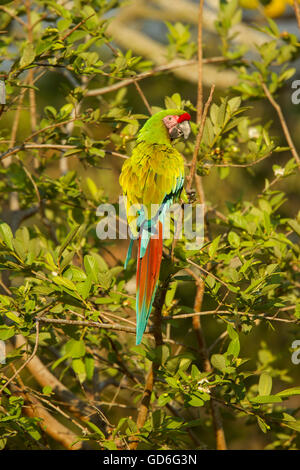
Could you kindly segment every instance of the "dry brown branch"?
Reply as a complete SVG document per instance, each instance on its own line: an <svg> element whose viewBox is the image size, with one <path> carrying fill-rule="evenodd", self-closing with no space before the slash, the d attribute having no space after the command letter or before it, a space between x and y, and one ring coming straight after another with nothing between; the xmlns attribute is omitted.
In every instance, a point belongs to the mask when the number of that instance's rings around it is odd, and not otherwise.
<svg viewBox="0 0 300 470"><path fill-rule="evenodd" d="M241 311L237 311L233 312L228 310L219 310L215 309L210 311L197 311L192 313L186 314L180 314L170 317L164 317L164 320L168 320L185 319L189 318L205 316L210 315L221 315L219 316L228 315L235 315L248 316L252 318L259 318L271 321L275 321L287 323L296 323L300 321L298 319L292 320L287 319L283 318L268 316L262 313L250 313Z"/></svg>
<svg viewBox="0 0 300 470"><path fill-rule="evenodd" d="M288 144L291 150L291 152L298 166L299 172L300 170L300 159L299 154L298 154L291 136L284 116L281 108L272 95L267 86L262 80L261 84L265 94L270 103L273 107L275 110L277 114L284 134Z"/></svg>
<svg viewBox="0 0 300 470"><path fill-rule="evenodd" d="M165 65L167 53L166 47L150 38L136 29L129 27L128 24L122 21L122 16L118 14L118 19L115 19L109 24L108 31L117 43L126 50L131 48L134 52L134 53L151 60L158 66ZM208 86L212 83L216 83L216 86L223 88L230 86L237 82L237 76L235 72L230 70L224 70L221 75L214 66L210 64L207 64L203 74L204 84ZM198 70L197 65L186 66L183 68L174 68L174 74L178 77L193 83L198 83Z"/></svg>
<svg viewBox="0 0 300 470"><path fill-rule="evenodd" d="M34 69L31 68L28 72L28 83L30 87L29 90L30 115L31 131L34 132L37 126L37 119L36 100L34 86L33 88L34 82ZM27 36L29 44L33 44L33 30L31 22L31 0L26 0L25 5L27 20ZM37 167L38 165L38 161L35 157L34 162L34 166Z"/></svg>
<svg viewBox="0 0 300 470"><path fill-rule="evenodd" d="M21 151L29 149L41 149L43 150L52 149L64 152L66 150L70 150L75 149L77 154L78 147L74 145L58 144L43 144L29 143L27 144L22 144L13 148L8 149L7 151L0 155L0 159L4 160L9 157ZM128 156L114 151L109 150L105 150L106 154L118 157L124 159L128 159ZM75 154L69 154L68 157L72 156Z"/></svg>
<svg viewBox="0 0 300 470"><path fill-rule="evenodd" d="M64 412L60 407L54 404L43 396L43 395L25 386L23 381L19 374L16 377L21 390L13 384L11 384L11 388L15 394L24 398L25 404L22 409L27 415L41 418L42 420L39 424L43 430L57 441L66 446L65 440L62 440L62 434L71 438L73 442L78 440L78 436L74 434L66 427L63 433L57 431L63 431L63 428L59 422L57 426L56 420L49 419L49 412L46 416L47 410L43 407L40 402L45 403L47 407L53 409L81 430L83 435L88 434L88 429L76 421L69 415ZM36 407L33 408L30 404L34 404L42 409L43 416L40 416L36 411ZM13 371L17 372L12 362L10 365ZM77 449L76 444L73 450ZM33 414L29 412L33 410ZM45 423L45 416L47 421ZM67 447L69 450L69 445Z"/></svg>
<svg viewBox="0 0 300 470"><path fill-rule="evenodd" d="M184 68L196 65L197 61L196 59L186 60L178 60L178 59L163 65L156 67L149 71L140 73L134 77L126 79L121 79L116 83L105 87L87 90L84 96L96 96L101 95L115 91L119 89L127 86L133 83L161 73L170 71L175 69ZM227 59L223 57L212 57L203 59L203 63L205 64L222 63L227 61Z"/></svg>
<svg viewBox="0 0 300 470"><path fill-rule="evenodd" d="M38 348L39 338L39 323L37 320L36 325L36 335L35 344L32 353L28 358L13 375L9 379L1 388L0 391L0 395L3 391L16 377L30 362L34 357L36 354Z"/></svg>
<svg viewBox="0 0 300 470"><path fill-rule="evenodd" d="M210 362L207 347L200 320L200 315L192 317L193 326L196 336L199 350L199 354L203 364L204 372L211 372L212 368ZM223 429L222 420L219 409L217 404L213 398L211 398L210 403L213 424L215 432L216 444L216 450L225 450L227 449L224 431ZM202 304L204 292L204 281L198 277L191 271L195 277L196 281L196 295L194 305L194 309L200 311Z"/></svg>
<svg viewBox="0 0 300 470"><path fill-rule="evenodd" d="M82 442L78 442L78 436L54 418L45 408L38 399L32 396L27 393L25 394L19 393L19 395L22 395L25 401L23 408L24 413L28 416L41 418L40 425L41 429L58 442L65 448L69 450L78 450L82 448Z"/></svg>
<svg viewBox="0 0 300 470"><path fill-rule="evenodd" d="M187 193L191 189L196 170L197 160L198 155L205 124L207 113L211 103L215 87L215 85L212 85L209 97L205 105L204 109L203 114L201 117L200 125L199 130L197 135L191 164L190 171L189 175L187 179L188 179L187 188L186 186Z"/></svg>
<svg viewBox="0 0 300 470"><path fill-rule="evenodd" d="M52 374L39 358L35 355L29 363L27 363L26 367L41 387L50 386L52 390L55 394L69 410L71 412L78 418L84 420L88 419L94 422L98 425L103 425L103 415L100 416L100 421L97 419L96 410L87 403L79 398L74 394L61 382ZM26 339L21 335L16 336L16 347L19 348L26 344Z"/></svg>
<svg viewBox="0 0 300 470"><path fill-rule="evenodd" d="M202 51L203 46L202 42L203 12L203 0L199 0L198 30L198 81L197 110L197 124L201 124L197 135L187 187L187 192L191 189L195 175L196 177L196 187L199 199L202 204L205 204L205 197L201 178L196 176L196 168L198 155L207 115L213 96L215 85L212 86L209 97L202 113L203 105L203 87L202 80L203 74ZM203 366L204 372L211 372L212 368L210 362L204 334L199 316L192 316L192 324L197 340L199 353ZM226 450L227 448L220 412L217 403L211 397L210 404L212 419L215 432L216 446L217 450ZM196 275L193 271L189 269L191 275L195 278L196 284L196 294L194 302L194 309L196 312L201 311L205 288L205 284L203 279Z"/></svg>
<svg viewBox="0 0 300 470"><path fill-rule="evenodd" d="M151 107L149 103L140 86L137 81L134 81L134 84L140 96L148 111L151 116L153 114L152 111Z"/></svg>
<svg viewBox="0 0 300 470"><path fill-rule="evenodd" d="M14 12L10 9L6 7L1 5L0 7L0 11L1 9L3 11L17 22L24 28L27 29L27 25L25 21L21 18L14 14Z"/></svg>
<svg viewBox="0 0 300 470"><path fill-rule="evenodd" d="M299 5L298 0L293 0L293 6L295 13L297 21L298 27L300 30L300 9Z"/></svg>
<svg viewBox="0 0 300 470"><path fill-rule="evenodd" d="M146 378L146 381L142 399L139 409L137 420L137 429L138 431L142 428L145 423L147 416L150 403L151 395L153 390L154 380L154 368L153 364L152 364ZM130 450L136 450L138 445L139 439L136 437L131 440L129 446Z"/></svg>
<svg viewBox="0 0 300 470"><path fill-rule="evenodd" d="M228 287L227 283L226 283L218 277L207 270L201 266L192 261L191 259L187 258L187 261L194 266L207 275L209 274L211 276L217 281L223 285L228 289Z"/></svg>
<svg viewBox="0 0 300 470"><path fill-rule="evenodd" d="M64 41L66 39L74 32L84 24L92 17L96 14L94 13L92 13L92 14L82 20L66 33L62 36L61 41Z"/></svg>
<svg viewBox="0 0 300 470"><path fill-rule="evenodd" d="M197 105L197 123L200 123L202 117L203 107L203 46L202 44L203 40L202 36L203 30L203 12L204 0L200 0L199 4L198 21L198 82Z"/></svg>
<svg viewBox="0 0 300 470"><path fill-rule="evenodd" d="M136 333L135 328L128 327L121 325L117 324L103 323L91 321L71 320L64 319L44 318L39 318L38 320L39 322L57 324L75 325L82 326L86 326L95 327L101 329L109 329L117 331L122 331L135 334ZM145 332L145 334L150 334L151 330L151 328L147 328Z"/></svg>

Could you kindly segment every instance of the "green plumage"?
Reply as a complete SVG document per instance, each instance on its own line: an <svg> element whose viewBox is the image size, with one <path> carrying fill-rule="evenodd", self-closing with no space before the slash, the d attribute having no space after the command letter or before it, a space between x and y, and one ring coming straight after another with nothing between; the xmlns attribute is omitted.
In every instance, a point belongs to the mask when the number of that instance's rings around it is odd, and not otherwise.
<svg viewBox="0 0 300 470"><path fill-rule="evenodd" d="M150 118L139 132L136 145L130 158L124 163L120 177L120 184L127 199L127 218L132 233L139 241L137 268L136 310L137 326L136 345L141 342L152 307L158 283L161 260L162 256L164 219L166 211L181 192L184 180L184 161L180 153L172 146L168 130L163 120L166 116L181 116L185 112L171 109L159 112ZM132 241L131 240L126 260L125 267L131 255Z"/></svg>
<svg viewBox="0 0 300 470"><path fill-rule="evenodd" d="M150 215L151 204L162 204L166 195L175 192L178 183L178 179L184 178L184 162L182 156L172 145L166 128L162 121L163 118L168 115L180 115L184 112L172 109L159 112L148 120L138 134L137 144L133 150L131 158L124 163L120 177L120 184L127 199L127 215L130 228L135 237L138 231L137 222L137 216L134 214L130 214L129 209L132 205L144 204Z"/></svg>

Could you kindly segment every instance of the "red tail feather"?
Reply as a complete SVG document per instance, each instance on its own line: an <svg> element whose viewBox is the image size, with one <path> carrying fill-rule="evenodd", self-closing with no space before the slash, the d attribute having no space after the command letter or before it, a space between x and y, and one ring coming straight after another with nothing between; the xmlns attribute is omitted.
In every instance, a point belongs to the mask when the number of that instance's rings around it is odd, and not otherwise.
<svg viewBox="0 0 300 470"><path fill-rule="evenodd" d="M158 221L158 236L150 239L144 256L140 259L140 254L141 240L139 240L139 245L137 267L137 277L136 281L137 291L136 307L137 319L137 344L141 343L142 336L146 327L149 316L151 311L155 293L157 287L162 256L163 238L163 230L162 223Z"/></svg>

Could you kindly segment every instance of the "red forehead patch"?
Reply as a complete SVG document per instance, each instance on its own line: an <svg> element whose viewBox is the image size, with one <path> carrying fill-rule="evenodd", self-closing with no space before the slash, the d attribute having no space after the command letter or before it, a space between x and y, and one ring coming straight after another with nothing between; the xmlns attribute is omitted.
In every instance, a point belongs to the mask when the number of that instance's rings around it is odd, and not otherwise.
<svg viewBox="0 0 300 470"><path fill-rule="evenodd" d="M187 121L191 119L191 117L189 113L184 113L178 117L177 122L180 123L184 121Z"/></svg>

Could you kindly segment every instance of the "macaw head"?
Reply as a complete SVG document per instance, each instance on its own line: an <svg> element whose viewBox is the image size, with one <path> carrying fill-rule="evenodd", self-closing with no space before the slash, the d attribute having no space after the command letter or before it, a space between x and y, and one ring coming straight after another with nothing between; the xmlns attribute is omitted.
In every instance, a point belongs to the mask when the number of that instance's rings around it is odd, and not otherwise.
<svg viewBox="0 0 300 470"><path fill-rule="evenodd" d="M173 114L169 114L162 119L163 122L168 131L171 140L183 137L185 141L190 135L191 129L189 121L191 117L188 113L184 113L179 115Z"/></svg>
<svg viewBox="0 0 300 470"><path fill-rule="evenodd" d="M175 139L183 137L186 140L189 136L191 131L190 122L191 116L186 112L182 110L170 109L166 110L160 111L148 119L140 131L137 140L138 143L142 141L154 144L166 144Z"/></svg>

